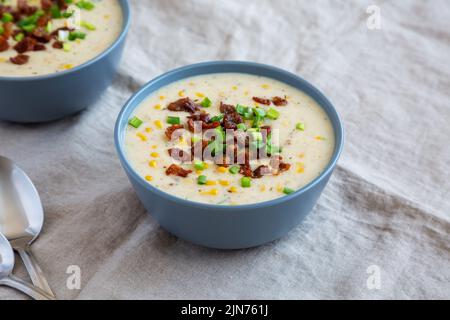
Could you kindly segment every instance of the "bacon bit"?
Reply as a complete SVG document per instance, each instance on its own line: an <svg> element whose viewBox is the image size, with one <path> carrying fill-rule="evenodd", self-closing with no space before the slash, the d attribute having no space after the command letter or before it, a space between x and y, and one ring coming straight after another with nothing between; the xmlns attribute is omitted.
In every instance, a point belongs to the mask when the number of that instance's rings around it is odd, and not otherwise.
<svg viewBox="0 0 450 320"><path fill-rule="evenodd" d="M63 42L59 41L55 41L52 46L53 48L58 49L63 49Z"/></svg>
<svg viewBox="0 0 450 320"><path fill-rule="evenodd" d="M253 177L256 178L261 178L265 175L267 175L271 173L269 166L261 165L253 171Z"/></svg>
<svg viewBox="0 0 450 320"><path fill-rule="evenodd" d="M52 0L41 0L41 5L44 10L48 10L52 7L53 3Z"/></svg>
<svg viewBox="0 0 450 320"><path fill-rule="evenodd" d="M243 119L242 118L238 113L233 105L228 105L221 102L220 109L221 112L224 113L224 117L222 122L223 126L225 129L229 129L236 130L237 128L237 124L242 123L243 123Z"/></svg>
<svg viewBox="0 0 450 320"><path fill-rule="evenodd" d="M39 42L43 43L47 43L50 42L51 38L50 34L49 34L46 32L44 27L39 27L34 30L33 31L31 35L35 39Z"/></svg>
<svg viewBox="0 0 450 320"><path fill-rule="evenodd" d="M51 19L51 16L48 14L46 14L39 18L39 19L37 23L37 26L40 27L46 27L48 23Z"/></svg>
<svg viewBox="0 0 450 320"><path fill-rule="evenodd" d="M277 175L282 172L288 171L291 167L291 165L287 163L282 162L283 158L280 156L273 156L270 161L270 165L272 169L272 173L276 175Z"/></svg>
<svg viewBox="0 0 450 320"><path fill-rule="evenodd" d="M166 171L166 175L171 176L169 175L174 175L185 178L186 177L191 173L192 173L192 170L186 170L179 166L175 164L172 164Z"/></svg>
<svg viewBox="0 0 450 320"><path fill-rule="evenodd" d="M28 5L27 0L18 0L17 3L17 7L19 12L24 15L28 16L33 14L39 9L35 6L32 6Z"/></svg>
<svg viewBox="0 0 450 320"><path fill-rule="evenodd" d="M9 39L10 37L13 33L13 24L12 22L8 22L3 24L4 31L2 35L3 38Z"/></svg>
<svg viewBox="0 0 450 320"><path fill-rule="evenodd" d="M21 65L25 64L29 61L29 57L28 55L20 54L15 57L11 57L10 60L13 64Z"/></svg>
<svg viewBox="0 0 450 320"><path fill-rule="evenodd" d="M38 43L39 44L35 44L33 48L33 51L41 51L46 50L46 46L42 44Z"/></svg>
<svg viewBox="0 0 450 320"><path fill-rule="evenodd" d="M253 97L253 100L258 103L265 105L269 105L271 104L271 100L269 99L262 98L258 97Z"/></svg>
<svg viewBox="0 0 450 320"><path fill-rule="evenodd" d="M169 156L170 156L174 159L179 161L184 162L192 161L192 157L191 153L178 148L170 148L172 149L168 149Z"/></svg>
<svg viewBox="0 0 450 320"><path fill-rule="evenodd" d="M170 140L172 140L172 136L175 131L179 129L183 129L185 127L182 125L173 125L169 127L168 127L165 132L166 137Z"/></svg>
<svg viewBox="0 0 450 320"><path fill-rule="evenodd" d="M24 53L28 51L33 51L36 44L37 43L36 40L30 37L26 37L21 41L16 44L13 48L20 54Z"/></svg>
<svg viewBox="0 0 450 320"><path fill-rule="evenodd" d="M286 99L276 96L278 97L273 97L272 100L273 104L277 106L285 106L289 103L288 102Z"/></svg>
<svg viewBox="0 0 450 320"><path fill-rule="evenodd" d="M253 173L251 169L250 165L246 164L241 164L239 173L247 177L253 177Z"/></svg>
<svg viewBox="0 0 450 320"><path fill-rule="evenodd" d="M225 114L227 113L231 113L236 112L236 108L232 105L225 104L222 102L221 101L220 108L220 112Z"/></svg>
<svg viewBox="0 0 450 320"><path fill-rule="evenodd" d="M0 52L3 52L8 50L10 46L7 39L5 37L1 36L0 37Z"/></svg>
<svg viewBox="0 0 450 320"><path fill-rule="evenodd" d="M183 98L169 104L167 108L171 111L183 111L188 112L193 114L194 113L199 110L200 110L200 108L194 101L189 98Z"/></svg>

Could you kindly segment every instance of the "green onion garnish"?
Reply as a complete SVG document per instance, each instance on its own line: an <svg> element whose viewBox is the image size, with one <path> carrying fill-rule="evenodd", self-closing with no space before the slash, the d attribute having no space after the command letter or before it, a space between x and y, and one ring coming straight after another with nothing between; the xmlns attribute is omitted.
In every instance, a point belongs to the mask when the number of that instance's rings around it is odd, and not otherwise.
<svg viewBox="0 0 450 320"><path fill-rule="evenodd" d="M207 182L207 177L204 175L200 175L197 180L197 183L200 185L205 185Z"/></svg>
<svg viewBox="0 0 450 320"><path fill-rule="evenodd" d="M5 31L3 26L0 25L0 34L1 36L4 32Z"/></svg>
<svg viewBox="0 0 450 320"><path fill-rule="evenodd" d="M233 166L229 168L229 172L232 174L236 174L240 171L240 167L238 166Z"/></svg>
<svg viewBox="0 0 450 320"><path fill-rule="evenodd" d="M263 118L266 116L266 111L264 109L260 108L254 108L254 110L255 116Z"/></svg>
<svg viewBox="0 0 450 320"><path fill-rule="evenodd" d="M87 10L89 11L94 9L95 7L95 5L91 2L86 0L82 0L77 3L76 2L77 7L81 8L82 9Z"/></svg>
<svg viewBox="0 0 450 320"><path fill-rule="evenodd" d="M280 113L276 110L272 108L268 109L268 110L266 114L266 117L272 120L275 120L279 118Z"/></svg>
<svg viewBox="0 0 450 320"><path fill-rule="evenodd" d="M129 125L130 125L135 128L139 128L140 126L141 124L142 126L143 121L137 117L136 116L134 117L133 118L129 120Z"/></svg>
<svg viewBox="0 0 450 320"><path fill-rule="evenodd" d="M224 115L222 113L221 115L215 116L211 118L209 122L219 122L223 119Z"/></svg>
<svg viewBox="0 0 450 320"><path fill-rule="evenodd" d="M241 180L241 185L243 188L247 188L251 187L251 178L247 177L243 177Z"/></svg>
<svg viewBox="0 0 450 320"><path fill-rule="evenodd" d="M194 164L195 169L198 170L204 170L206 167L205 163L201 161L195 161Z"/></svg>
<svg viewBox="0 0 450 320"><path fill-rule="evenodd" d="M201 141L201 137L195 135L191 137L192 144L193 142L194 144L200 141Z"/></svg>
<svg viewBox="0 0 450 320"><path fill-rule="evenodd" d="M209 108L210 107L212 103L210 99L207 97L206 96L200 104L201 106L205 108Z"/></svg>
<svg viewBox="0 0 450 320"><path fill-rule="evenodd" d="M64 43L63 45L63 49L65 52L69 52L71 50L71 46L70 43Z"/></svg>
<svg viewBox="0 0 450 320"><path fill-rule="evenodd" d="M247 130L247 126L243 123L239 123L241 124L237 124L237 129L242 131L246 131Z"/></svg>
<svg viewBox="0 0 450 320"><path fill-rule="evenodd" d="M91 31L95 31L96 29L96 27L92 24L88 22L84 21L81 21L81 26Z"/></svg>
<svg viewBox="0 0 450 320"><path fill-rule="evenodd" d="M236 106L236 111L241 115L245 115L245 113L247 113L249 108L245 106L238 104Z"/></svg>
<svg viewBox="0 0 450 320"><path fill-rule="evenodd" d="M82 40L86 38L86 33L84 33L80 31L73 31L69 33L69 38L68 36L69 41L76 41L74 40L80 39Z"/></svg>
<svg viewBox="0 0 450 320"><path fill-rule="evenodd" d="M23 40L24 38L24 34L22 33L18 33L14 38L15 41L19 42Z"/></svg>
<svg viewBox="0 0 450 320"><path fill-rule="evenodd" d="M296 191L290 188L286 187L283 189L283 193L287 194L287 195L291 194L295 192Z"/></svg>
<svg viewBox="0 0 450 320"><path fill-rule="evenodd" d="M32 32L36 27L36 25L34 24L30 24L22 26L22 29L28 32Z"/></svg>
<svg viewBox="0 0 450 320"><path fill-rule="evenodd" d="M5 23L7 23L13 21L13 19L14 19L12 14L8 12L4 12L6 13L3 13L2 21Z"/></svg>
<svg viewBox="0 0 450 320"><path fill-rule="evenodd" d="M305 129L305 124L303 123L297 123L296 128L297 130L304 131Z"/></svg>
<svg viewBox="0 0 450 320"><path fill-rule="evenodd" d="M181 121L179 117L168 116L167 118L167 122L168 124L177 125L181 123Z"/></svg>
<svg viewBox="0 0 450 320"><path fill-rule="evenodd" d="M49 21L47 24L45 29L47 33L51 33L53 29L53 26L51 22Z"/></svg>
<svg viewBox="0 0 450 320"><path fill-rule="evenodd" d="M253 141L261 141L263 140L263 136L261 132L256 131L255 133L255 131L251 131L250 133Z"/></svg>

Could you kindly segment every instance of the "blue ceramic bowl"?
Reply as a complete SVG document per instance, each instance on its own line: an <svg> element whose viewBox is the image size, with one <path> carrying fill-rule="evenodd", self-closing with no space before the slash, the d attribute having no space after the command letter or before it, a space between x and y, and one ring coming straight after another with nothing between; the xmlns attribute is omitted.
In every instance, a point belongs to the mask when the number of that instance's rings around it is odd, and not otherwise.
<svg viewBox="0 0 450 320"><path fill-rule="evenodd" d="M279 238L295 227L311 212L330 177L340 155L344 141L342 124L335 109L326 97L317 89L309 83L296 75L274 67L248 62L218 61L197 64L183 67L167 73L151 81L140 90L126 103L117 120L115 131L115 142L121 163L140 200L151 215L158 221L160 225L171 233L185 240L201 245L214 248L229 249L245 248L260 245ZM128 120L142 101L155 91L171 83L188 77L206 74L227 72L244 73L268 77L278 80L304 91L319 103L326 112L333 125L336 139L335 148L331 161L321 175L304 187L292 194L273 200L256 204L233 206L224 206L199 203L186 200L173 196L148 184L143 178L138 175L128 161L124 149L124 137Z"/></svg>
<svg viewBox="0 0 450 320"><path fill-rule="evenodd" d="M123 29L121 34L109 48L93 59L70 70L42 76L20 77L0 77L0 120L24 123L32 123L56 120L78 112L93 104L109 86L116 72L122 53L130 22L130 8L128 0L119 0L123 13Z"/></svg>

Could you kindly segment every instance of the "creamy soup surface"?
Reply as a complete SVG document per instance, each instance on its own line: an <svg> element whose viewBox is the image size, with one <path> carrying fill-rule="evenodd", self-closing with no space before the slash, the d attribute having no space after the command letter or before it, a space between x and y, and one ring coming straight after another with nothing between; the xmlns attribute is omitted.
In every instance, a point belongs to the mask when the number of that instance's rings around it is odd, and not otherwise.
<svg viewBox="0 0 450 320"><path fill-rule="evenodd" d="M302 91L275 80L246 74L226 73L194 77L170 84L149 96L135 111L130 120L134 125L128 125L125 135L125 148L126 156L134 169L151 185L175 196L192 201L204 203L226 205L237 205L257 203L285 196L304 186L321 174L330 161L334 150L335 139L332 124L323 109L311 98ZM231 169L234 165L224 167L203 159L187 163L176 162L168 152L169 148L189 149L193 139L190 133L173 142L168 139L164 131L173 124L173 119L179 118L181 125L185 125L190 113L171 111L167 108L169 104L182 98L189 98L197 104L204 104L206 97L210 102L209 108L201 107L200 112L206 112L212 117L221 114L220 107L222 103L234 106L238 105L256 109L263 109L268 115L270 108L272 117L265 117L259 126L270 126L272 132L277 132L283 160L290 168L277 174L268 174L257 178L253 177L247 178L235 169ZM256 102L253 97L271 99L276 96L287 100L287 105L277 106L272 103L268 105ZM186 170L192 171L185 177L167 174L167 169L174 163ZM263 164L269 164L266 158L250 164L252 171ZM243 123L248 129L253 126L254 120L248 119Z"/></svg>
<svg viewBox="0 0 450 320"><path fill-rule="evenodd" d="M12 63L10 59L16 57L19 53L13 48L17 43L22 41L23 37L14 35L21 31L26 38L27 34L17 24L15 20L13 28L14 34L8 37L9 50L4 51L0 49L0 76L6 76L13 77L43 75L69 70L94 58L111 46L121 33L123 26L123 19L122 10L118 0L91 0L86 2L90 4L85 8L76 7L78 3L87 3L82 0L76 0L67 8L58 10L63 15L67 12L71 12L71 8L76 8L80 14L79 19L74 16L66 18L62 17L56 19L52 17L50 24L46 23L44 29L46 33L50 34L56 30L67 26L76 27L74 31L80 32L81 36L71 40L67 39L68 33L63 33L52 37L51 42L45 43L45 50L23 52L23 54L29 56L28 62L20 65ZM0 6L7 6L17 10L17 0L6 0L1 2ZM27 4L42 9L41 0L28 0ZM53 44L58 40L65 48L54 48ZM28 16L24 16L20 19L24 20ZM48 10L44 11L50 14Z"/></svg>

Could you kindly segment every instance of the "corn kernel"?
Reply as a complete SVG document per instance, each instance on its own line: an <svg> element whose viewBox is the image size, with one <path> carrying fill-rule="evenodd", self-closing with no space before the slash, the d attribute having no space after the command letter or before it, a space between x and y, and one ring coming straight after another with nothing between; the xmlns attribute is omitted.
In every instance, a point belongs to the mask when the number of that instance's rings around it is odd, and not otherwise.
<svg viewBox="0 0 450 320"><path fill-rule="evenodd" d="M72 69L74 66L72 64L65 64L64 66L63 64L63 69L67 69L65 70Z"/></svg>
<svg viewBox="0 0 450 320"><path fill-rule="evenodd" d="M260 187L260 191L262 192L266 191L266 187L267 186L263 185Z"/></svg>
<svg viewBox="0 0 450 320"><path fill-rule="evenodd" d="M201 195L211 195L215 196L219 194L219 190L215 189L213 189L209 191L205 191L201 192Z"/></svg>
<svg viewBox="0 0 450 320"><path fill-rule="evenodd" d="M318 140L326 140L324 137L320 136L316 136L315 139Z"/></svg>
<svg viewBox="0 0 450 320"><path fill-rule="evenodd" d="M271 87L267 84L264 84L260 86L264 89L268 89Z"/></svg>
<svg viewBox="0 0 450 320"><path fill-rule="evenodd" d="M234 186L232 186L228 191L231 193L235 193L239 190Z"/></svg>
<svg viewBox="0 0 450 320"><path fill-rule="evenodd" d="M277 191L279 192L283 192L284 187L282 185L278 185L277 187Z"/></svg>
<svg viewBox="0 0 450 320"><path fill-rule="evenodd" d="M144 178L148 181L152 181L153 179L153 177L149 175L148 175Z"/></svg>
<svg viewBox="0 0 450 320"><path fill-rule="evenodd" d="M161 105L159 104L158 104L154 106L154 109L159 110L161 109Z"/></svg>
<svg viewBox="0 0 450 320"><path fill-rule="evenodd" d="M145 131L148 133L152 132L152 129L150 128L145 128Z"/></svg>
<svg viewBox="0 0 450 320"><path fill-rule="evenodd" d="M304 163L298 163L297 166L297 173L303 173L305 172L305 168Z"/></svg>
<svg viewBox="0 0 450 320"><path fill-rule="evenodd" d="M152 148L153 149L157 149L157 145L153 145Z"/></svg>
<svg viewBox="0 0 450 320"><path fill-rule="evenodd" d="M164 100L165 98L166 97L162 95L158 98L161 100Z"/></svg>
<svg viewBox="0 0 450 320"><path fill-rule="evenodd" d="M196 83L192 82L187 83L190 85L188 86L195 86L195 84Z"/></svg>
<svg viewBox="0 0 450 320"><path fill-rule="evenodd" d="M136 135L143 141L147 141L147 137L143 134L140 132L139 131Z"/></svg>
<svg viewBox="0 0 450 320"><path fill-rule="evenodd" d="M196 174L198 175L202 175L202 170L196 170Z"/></svg>
<svg viewBox="0 0 450 320"><path fill-rule="evenodd" d="M232 89L233 90L237 90L239 88L237 86L233 86Z"/></svg>
<svg viewBox="0 0 450 320"><path fill-rule="evenodd" d="M202 93L198 92L196 94L197 97L202 98L206 96Z"/></svg>
<svg viewBox="0 0 450 320"><path fill-rule="evenodd" d="M152 160L149 162L149 166L153 168L156 168L157 166L157 161L156 160Z"/></svg>
<svg viewBox="0 0 450 320"><path fill-rule="evenodd" d="M219 166L217 169L218 172L223 173L227 172L227 168L223 167L224 166Z"/></svg>
<svg viewBox="0 0 450 320"><path fill-rule="evenodd" d="M226 180L219 180L220 185L225 186L229 186L230 184L230 182Z"/></svg>
<svg viewBox="0 0 450 320"><path fill-rule="evenodd" d="M184 97L184 90L182 90L178 92L178 96L180 97Z"/></svg>
<svg viewBox="0 0 450 320"><path fill-rule="evenodd" d="M305 154L304 153L300 153L299 156L299 158L302 158L300 159L304 158Z"/></svg>
<svg viewBox="0 0 450 320"><path fill-rule="evenodd" d="M104 15L104 19L108 20L110 17L110 15Z"/></svg>
<svg viewBox="0 0 450 320"><path fill-rule="evenodd" d="M152 152L151 155L151 157L156 158L160 157L159 156L159 153L155 152Z"/></svg>
<svg viewBox="0 0 450 320"><path fill-rule="evenodd" d="M162 129L162 122L160 120L156 120L154 123L157 128Z"/></svg>
<svg viewBox="0 0 450 320"><path fill-rule="evenodd" d="M212 180L208 180L206 183L207 184L205 185L212 186L217 184L217 182Z"/></svg>

